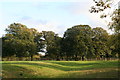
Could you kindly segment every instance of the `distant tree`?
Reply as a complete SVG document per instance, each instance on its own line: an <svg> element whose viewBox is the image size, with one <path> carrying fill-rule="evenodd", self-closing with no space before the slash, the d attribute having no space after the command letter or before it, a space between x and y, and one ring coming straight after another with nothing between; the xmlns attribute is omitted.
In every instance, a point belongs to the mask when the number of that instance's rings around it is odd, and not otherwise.
<svg viewBox="0 0 120 80"><path fill-rule="evenodd" d="M44 43L45 45L44 40L42 37L42 35L43 37L42 32L37 32L37 30L33 28L30 30L32 30L34 37L34 41L37 45L37 52L44 52L44 50L43 50L45 47Z"/></svg>
<svg viewBox="0 0 120 80"><path fill-rule="evenodd" d="M31 43L31 46L30 46L31 48L30 49L33 50L31 51L32 54L31 55L32 58L34 54L33 53L38 54L38 52L44 52L44 48L46 47L44 45L45 43L44 43L44 40L42 39L42 33L37 31L36 29L32 28L30 30L31 31L33 36L35 37L33 38L33 43ZM33 54L33 55L32 55Z"/></svg>
<svg viewBox="0 0 120 80"><path fill-rule="evenodd" d="M56 34L55 37L55 48L56 56L56 60L60 60L61 58L61 40L62 38L57 35L59 34Z"/></svg>
<svg viewBox="0 0 120 80"><path fill-rule="evenodd" d="M51 31L45 31L41 32L43 33L43 38L45 39L46 51L46 56L48 56L53 59L59 60L60 58L60 41L61 39L58 35Z"/></svg>

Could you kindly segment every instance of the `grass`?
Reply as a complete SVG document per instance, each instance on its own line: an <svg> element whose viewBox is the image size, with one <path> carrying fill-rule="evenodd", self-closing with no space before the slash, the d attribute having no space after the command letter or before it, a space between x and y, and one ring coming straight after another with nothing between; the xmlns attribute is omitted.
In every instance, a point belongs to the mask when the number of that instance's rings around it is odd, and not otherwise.
<svg viewBox="0 0 120 80"><path fill-rule="evenodd" d="M118 68L118 61L2 61L2 77L5 78L118 78L119 75L118 74L119 69Z"/></svg>

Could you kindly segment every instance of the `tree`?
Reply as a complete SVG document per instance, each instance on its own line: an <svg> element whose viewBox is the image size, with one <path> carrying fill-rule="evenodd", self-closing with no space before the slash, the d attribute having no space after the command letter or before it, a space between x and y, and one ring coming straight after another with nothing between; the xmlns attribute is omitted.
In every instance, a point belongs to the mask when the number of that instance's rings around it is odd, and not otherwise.
<svg viewBox="0 0 120 80"><path fill-rule="evenodd" d="M112 17L111 20L113 21L109 22L110 29L112 29L115 33L119 34L120 32L120 9L116 9L116 11L115 9L111 16Z"/></svg>
<svg viewBox="0 0 120 80"><path fill-rule="evenodd" d="M7 55L5 56L10 56L14 55L18 57L23 57L30 56L32 61L33 60L33 56L35 53L36 55L38 51L39 51L41 50L37 50L43 47L39 47L37 46L42 46L38 44L38 40L39 41L41 36L40 35L37 31L38 30L32 29L30 29L26 27L26 26L19 23L14 23L12 24L9 26L8 27L6 30L7 34L6 34L4 38L3 36L3 45L4 43L3 50L3 54ZM36 37L40 36L39 37L39 38Z"/></svg>
<svg viewBox="0 0 120 80"><path fill-rule="evenodd" d="M104 18L108 16L111 18L111 22L108 23L110 24L108 24L110 29L112 29L116 32L114 33L120 33L120 26L119 28L120 22L120 18L119 20L120 16L120 9L119 4L120 2L118 2L118 8L115 8L111 14L110 13L103 15L101 15L101 18ZM115 5L113 0L92 0L95 2L95 6L92 6L90 10L91 13L95 13L102 12L109 8L111 8L112 5L114 5L115 7L116 3Z"/></svg>
<svg viewBox="0 0 120 80"><path fill-rule="evenodd" d="M3 37L2 38L2 56L3 58L6 57L14 55L15 53L14 49L15 49L11 40L6 39L10 37L5 37L7 36ZM8 45L9 45L9 46L8 47Z"/></svg>
<svg viewBox="0 0 120 80"><path fill-rule="evenodd" d="M95 52L96 57L98 58L102 58L107 57L107 59L110 54L110 50L107 44L109 37L107 31L99 27L95 28L92 29L93 33L93 38L92 38L94 46Z"/></svg>
<svg viewBox="0 0 120 80"><path fill-rule="evenodd" d="M115 34L111 34L113 35L110 35L108 43L109 48L110 46L111 52L111 56L114 58L118 58L119 56L119 47L118 49L119 45L118 42L119 44L119 39L115 39L117 38L117 35Z"/></svg>
<svg viewBox="0 0 120 80"><path fill-rule="evenodd" d="M110 4L111 5L112 4L112 0L92 0L95 2L95 6L91 6L90 12L93 13L95 13L102 12L108 8L111 8ZM106 17L105 15L104 17Z"/></svg>
<svg viewBox="0 0 120 80"><path fill-rule="evenodd" d="M41 32L43 33L43 38L45 39L46 51L46 56L48 56L53 59L59 60L60 58L60 41L61 39L58 35L51 31L45 31Z"/></svg>
<svg viewBox="0 0 120 80"><path fill-rule="evenodd" d="M34 36L33 41L31 44L29 49L31 49L31 54L32 52L31 57L32 58L35 53L36 54L38 54L38 52L44 52L44 48L45 48L44 44L45 44L43 39L42 38L42 33L37 31L36 29L32 28L29 30L31 31L33 36ZM33 53L34 53L34 54L33 54Z"/></svg>
<svg viewBox="0 0 120 80"><path fill-rule="evenodd" d="M2 38L0 36L0 61L2 58Z"/></svg>
<svg viewBox="0 0 120 80"><path fill-rule="evenodd" d="M67 29L67 30L64 35L63 40L63 41L65 44L64 45L64 49L63 50L67 58L69 57L70 59L71 57L74 58L76 60L82 59L83 60L84 60L86 56L86 59L90 53L91 57L94 53L93 54L94 49L91 47L93 47L91 43L92 42L92 38L91 33L92 35L91 27L87 25L78 25L76 26L75 26L71 28Z"/></svg>
<svg viewBox="0 0 120 80"><path fill-rule="evenodd" d="M101 18L106 18L108 16L111 20L108 25L111 30L114 31L114 35L117 35L113 37L116 39L113 40L113 42L114 40L116 45L114 45L118 54L120 53L120 45L117 44L120 43L120 4L119 6L120 2L120 0L118 3L118 7L114 9L112 13L107 12L109 13L107 14L105 14L101 15ZM90 12L93 13L103 12L107 9L112 7L110 6L116 6L116 4L113 4L116 2L112 0L100 0L96 1L98 0L92 0L94 1L96 5L91 7L91 8Z"/></svg>

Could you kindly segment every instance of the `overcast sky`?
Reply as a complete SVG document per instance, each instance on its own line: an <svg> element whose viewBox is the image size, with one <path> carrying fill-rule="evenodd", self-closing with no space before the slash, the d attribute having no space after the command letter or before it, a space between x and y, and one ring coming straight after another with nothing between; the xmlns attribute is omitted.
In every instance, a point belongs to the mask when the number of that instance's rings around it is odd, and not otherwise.
<svg viewBox="0 0 120 80"><path fill-rule="evenodd" d="M68 27L69 28L73 26L81 24L84 25L90 25L92 28L97 27L101 27L105 29L109 32L108 29L107 24L105 20L99 18L100 15L98 14L91 14L89 11L90 8L93 4L94 6L93 0L57 0L4 0L0 1L0 38L4 33L5 35L5 31L4 31L8 26L9 25L13 23L20 23L25 25L29 28L35 28L39 31L44 31L42 30L49 31L53 31L61 36L63 35L64 31L66 31Z"/></svg>

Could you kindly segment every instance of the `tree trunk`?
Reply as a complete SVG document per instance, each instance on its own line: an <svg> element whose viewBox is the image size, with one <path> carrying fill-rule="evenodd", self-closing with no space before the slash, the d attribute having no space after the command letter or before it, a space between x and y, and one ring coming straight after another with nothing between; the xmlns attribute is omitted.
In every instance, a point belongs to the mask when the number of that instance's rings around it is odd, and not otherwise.
<svg viewBox="0 0 120 80"><path fill-rule="evenodd" d="M84 61L84 54L82 57L82 61Z"/></svg>
<svg viewBox="0 0 120 80"><path fill-rule="evenodd" d="M78 61L78 58L76 54L75 57L75 61Z"/></svg>
<svg viewBox="0 0 120 80"><path fill-rule="evenodd" d="M31 55L31 61L33 61L33 55Z"/></svg>
<svg viewBox="0 0 120 80"><path fill-rule="evenodd" d="M68 61L68 56L66 56L66 61Z"/></svg>
<svg viewBox="0 0 120 80"><path fill-rule="evenodd" d="M60 60L59 56L56 56L56 61L60 61Z"/></svg>

